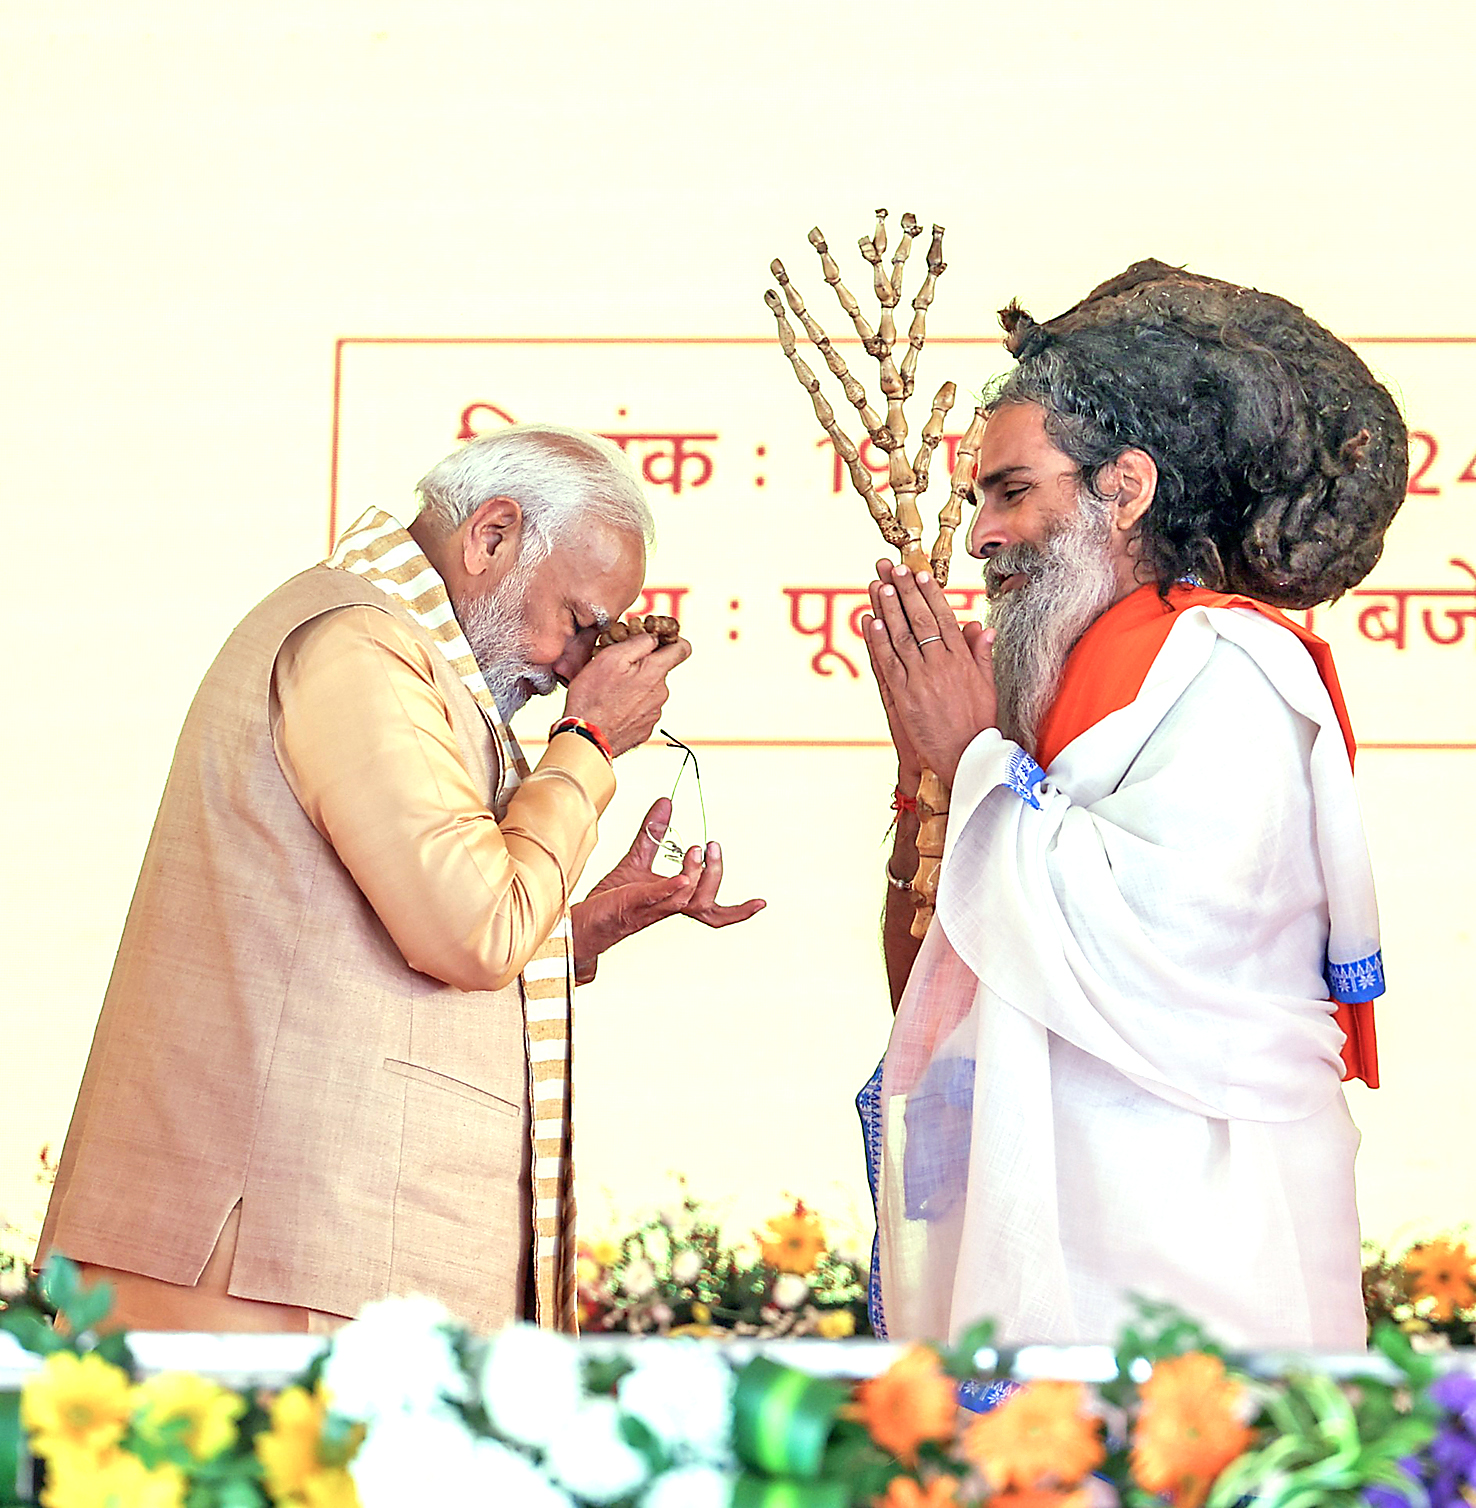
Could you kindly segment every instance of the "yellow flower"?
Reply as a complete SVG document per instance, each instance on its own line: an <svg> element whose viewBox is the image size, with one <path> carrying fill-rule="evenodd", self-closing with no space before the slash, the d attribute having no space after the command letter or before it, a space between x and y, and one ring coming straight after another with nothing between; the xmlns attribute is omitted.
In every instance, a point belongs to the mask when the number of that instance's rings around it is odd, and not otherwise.
<svg viewBox="0 0 1476 1508"><path fill-rule="evenodd" d="M1413 1300L1434 1300L1429 1313L1438 1320L1448 1320L1459 1310L1476 1305L1476 1285L1473 1281L1473 1269L1476 1259L1464 1244L1438 1240L1413 1247L1404 1257L1402 1264L1410 1279L1409 1290Z"/></svg>
<svg viewBox="0 0 1476 1508"><path fill-rule="evenodd" d="M830 1309L821 1312L816 1323L817 1332L826 1339L846 1338L854 1335L856 1327L855 1317L849 1309Z"/></svg>
<svg viewBox="0 0 1476 1508"><path fill-rule="evenodd" d="M1240 1383L1227 1375L1219 1359L1199 1352L1158 1362L1140 1391L1142 1405L1134 1436L1132 1459L1136 1481L1150 1492L1168 1494L1175 1508L1200 1508L1217 1476L1250 1445L1254 1436L1239 1414L1244 1394Z"/></svg>
<svg viewBox="0 0 1476 1508"><path fill-rule="evenodd" d="M138 1427L141 1434L154 1441L169 1435L183 1443L196 1461L208 1461L231 1447L236 1439L236 1421L246 1408L245 1400L230 1391L199 1376L183 1373L163 1373L142 1383L136 1392L140 1403ZM187 1427L179 1433L178 1422L183 1420Z"/></svg>
<svg viewBox="0 0 1476 1508"><path fill-rule="evenodd" d="M320 1387L311 1394L301 1387L288 1387L273 1400L270 1410L270 1428L257 1437L255 1447L270 1495L277 1504L305 1505L309 1508L357 1508L357 1496L347 1466L365 1435L362 1424L350 1431L344 1448L332 1450L325 1448L322 1437L328 1402Z"/></svg>
<svg viewBox="0 0 1476 1508"><path fill-rule="evenodd" d="M21 1416L35 1454L48 1457L68 1449L99 1455L121 1440L133 1409L132 1387L124 1372L91 1352L80 1356L63 1350L48 1357L41 1370L27 1380L22 1390Z"/></svg>
<svg viewBox="0 0 1476 1508"><path fill-rule="evenodd" d="M929 1440L947 1440L952 1436L957 1410L955 1386L944 1372L936 1354L923 1346L911 1346L884 1373L859 1385L851 1413L862 1422L874 1443L910 1466L916 1461L918 1446Z"/></svg>
<svg viewBox="0 0 1476 1508"><path fill-rule="evenodd" d="M711 1311L708 1305L699 1301L692 1304L692 1319L695 1324L706 1326L711 1323Z"/></svg>
<svg viewBox="0 0 1476 1508"><path fill-rule="evenodd" d="M779 1217L769 1222L766 1234L758 1233L762 1260L780 1271L805 1275L814 1270L817 1261L827 1248L822 1225L816 1216L797 1200L793 1214Z"/></svg>
<svg viewBox="0 0 1476 1508"><path fill-rule="evenodd" d="M1041 1380L1024 1385L993 1410L980 1416L968 1429L963 1442L966 1455L978 1466L993 1488L1036 1489L1046 1485L1071 1486L1102 1462L1105 1454L1097 1420L1085 1412L1086 1396L1081 1383Z"/></svg>
<svg viewBox="0 0 1476 1508"><path fill-rule="evenodd" d="M620 1252L620 1247L614 1242L607 1240L600 1240L587 1244L584 1249L588 1256L602 1268L608 1268L618 1259Z"/></svg>
<svg viewBox="0 0 1476 1508"><path fill-rule="evenodd" d="M48 1459L47 1484L39 1499L43 1508L182 1508L186 1485L184 1476L178 1467L168 1463L151 1469L136 1457L122 1450L110 1449L99 1454L75 1446L63 1445Z"/></svg>

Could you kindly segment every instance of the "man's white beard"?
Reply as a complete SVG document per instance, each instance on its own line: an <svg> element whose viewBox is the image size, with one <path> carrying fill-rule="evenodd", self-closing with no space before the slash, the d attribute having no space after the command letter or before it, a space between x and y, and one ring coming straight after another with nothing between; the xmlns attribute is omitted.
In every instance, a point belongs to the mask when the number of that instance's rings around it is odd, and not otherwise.
<svg viewBox="0 0 1476 1508"><path fill-rule="evenodd" d="M1118 585L1110 553L1110 506L1082 488L1075 517L1053 532L1042 547L1015 544L989 559L985 578L998 582L1017 572L1027 576L1025 583L990 602L988 620L996 632L993 655L1000 732L1033 753L1042 719L1055 699L1066 660L1083 633L1112 602Z"/></svg>
<svg viewBox="0 0 1476 1508"><path fill-rule="evenodd" d="M503 721L509 721L533 694L544 695L552 692L557 682L552 669L528 661L528 637L523 605L524 590L533 571L520 563L490 592L455 604L456 616Z"/></svg>

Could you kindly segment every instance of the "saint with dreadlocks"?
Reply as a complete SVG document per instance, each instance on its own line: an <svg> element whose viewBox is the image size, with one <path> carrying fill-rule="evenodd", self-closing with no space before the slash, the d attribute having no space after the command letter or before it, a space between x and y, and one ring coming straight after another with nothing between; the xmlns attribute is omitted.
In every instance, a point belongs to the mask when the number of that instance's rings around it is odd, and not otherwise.
<svg viewBox="0 0 1476 1508"><path fill-rule="evenodd" d="M1340 1086L1346 1076L1377 1084L1371 1003L1384 986L1373 884L1352 778L1354 739L1328 648L1286 613L1337 598L1370 572L1406 487L1407 435L1395 403L1351 350L1286 300L1154 262L1138 263L1044 325L1013 305L1001 316L1017 366L985 395L988 420L975 472L969 552L983 562L989 622L959 626L931 574L879 563L865 634L899 760L899 816L885 934L896 1019L868 1117L878 1196L878 1318L893 1337L946 1336L993 1315L1006 1342L1096 1343L1115 1336L1138 1295L1180 1305L1229 1345L1361 1350L1365 1342L1353 1166L1359 1139ZM917 819L908 809L924 767L951 789L935 921L920 946L909 933Z"/></svg>

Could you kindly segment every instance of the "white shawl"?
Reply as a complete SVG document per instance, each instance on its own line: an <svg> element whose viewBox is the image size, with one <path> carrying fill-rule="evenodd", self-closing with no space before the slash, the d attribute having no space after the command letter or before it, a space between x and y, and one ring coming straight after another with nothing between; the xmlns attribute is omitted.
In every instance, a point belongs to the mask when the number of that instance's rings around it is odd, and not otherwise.
<svg viewBox="0 0 1476 1508"><path fill-rule="evenodd" d="M1135 700L1075 738L1044 775L1024 751L988 730L969 746L955 778L935 925L924 943L895 1021L884 1073L880 1267L891 1335L948 1336L990 1314L1010 1341L1089 1342L1113 1338L1135 1292L1177 1303L1229 1344L1360 1350L1364 1342L1352 1166L1359 1138L1341 1095L1340 1037L1326 980L1381 974L1372 881L1342 732L1312 658L1294 635L1249 609L1195 607L1181 612Z"/></svg>

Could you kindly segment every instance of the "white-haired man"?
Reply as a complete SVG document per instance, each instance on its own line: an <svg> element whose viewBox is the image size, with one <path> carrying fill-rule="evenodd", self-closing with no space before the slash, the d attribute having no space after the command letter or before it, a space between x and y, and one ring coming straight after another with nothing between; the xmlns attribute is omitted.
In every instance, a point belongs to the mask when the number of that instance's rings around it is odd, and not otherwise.
<svg viewBox="0 0 1476 1508"><path fill-rule="evenodd" d="M656 802L624 861L579 904L569 904L615 784L612 759L649 737L688 645L636 635L594 656L596 634L630 607L640 589L653 522L633 470L608 442L555 426L517 426L483 437L443 460L420 482L421 510L407 530L378 510L357 521L327 560L280 587L239 624L206 676L185 723L116 962L59 1169L40 1250L63 1252L117 1289L115 1321L136 1329L327 1330L370 1300L408 1290L434 1295L470 1322L489 1327L521 1315L566 1328L573 1320L568 1038L573 981L592 979L599 953L634 931L680 911L716 927L747 919L764 903L720 906L721 851L691 849L676 877L651 872L670 806ZM523 702L566 684L566 710L530 771L506 723Z"/></svg>
<svg viewBox="0 0 1476 1508"><path fill-rule="evenodd" d="M1365 1339L1353 1170L1358 1138L1339 1085L1346 1071L1376 1083L1370 1002L1383 988L1373 887L1351 774L1352 736L1327 647L1275 608L1304 608L1345 591L1369 571L1404 490L1407 440L1397 408L1352 351L1284 300L1151 262L1136 265L1047 326L1005 311L1018 366L995 392L977 467L970 552L983 559L991 625L958 625L935 580L881 565L865 630L899 753L899 828L891 875L904 889L916 865L914 799L922 763L951 788L935 921L919 950L902 890L889 892L888 951L897 1015L882 1071L862 1098L879 1186L879 1296L893 1335L942 1335L992 1315L1009 1341L1099 1342L1114 1338L1138 1294L1178 1304L1231 1344L1357 1349Z"/></svg>

